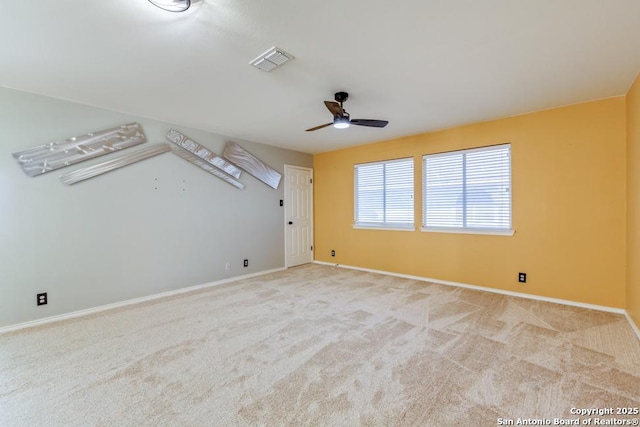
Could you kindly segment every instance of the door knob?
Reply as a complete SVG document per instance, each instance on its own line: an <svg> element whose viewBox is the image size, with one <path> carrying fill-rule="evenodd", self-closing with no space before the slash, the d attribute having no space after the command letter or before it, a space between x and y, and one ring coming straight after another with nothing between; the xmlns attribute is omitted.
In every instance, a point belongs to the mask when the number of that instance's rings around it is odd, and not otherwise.
<svg viewBox="0 0 640 427"><path fill-rule="evenodd" d="M289 221L288 224L291 225L294 223L291 221Z"/></svg>

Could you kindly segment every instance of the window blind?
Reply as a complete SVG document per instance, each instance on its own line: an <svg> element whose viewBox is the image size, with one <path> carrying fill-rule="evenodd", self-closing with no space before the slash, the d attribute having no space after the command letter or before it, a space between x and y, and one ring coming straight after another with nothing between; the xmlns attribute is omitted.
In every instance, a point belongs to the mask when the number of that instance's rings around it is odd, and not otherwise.
<svg viewBox="0 0 640 427"><path fill-rule="evenodd" d="M423 156L423 227L428 228L507 231L511 229L511 167L510 144Z"/></svg>
<svg viewBox="0 0 640 427"><path fill-rule="evenodd" d="M393 228L409 228L414 226L414 185L413 158L404 159L373 163L355 165L355 226Z"/></svg>

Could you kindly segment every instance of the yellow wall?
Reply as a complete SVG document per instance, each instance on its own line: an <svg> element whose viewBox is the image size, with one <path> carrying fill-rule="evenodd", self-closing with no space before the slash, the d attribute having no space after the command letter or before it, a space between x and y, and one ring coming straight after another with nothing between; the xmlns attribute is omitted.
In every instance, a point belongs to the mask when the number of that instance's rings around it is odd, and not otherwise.
<svg viewBox="0 0 640 427"><path fill-rule="evenodd" d="M640 327L640 75L626 96L627 112L627 219L627 311L636 324Z"/></svg>
<svg viewBox="0 0 640 427"><path fill-rule="evenodd" d="M620 308L625 307L626 228L625 224L626 142L625 97L608 99L460 127L451 129L314 155L315 228L316 260L432 278ZM353 167L358 163L413 156L415 161L416 227L421 225L421 183L422 155L432 153L504 143L512 143L513 224L515 236L498 236L353 229L354 208ZM527 283L523 285L517 282L517 272L527 272ZM337 257L329 255L333 248Z"/></svg>

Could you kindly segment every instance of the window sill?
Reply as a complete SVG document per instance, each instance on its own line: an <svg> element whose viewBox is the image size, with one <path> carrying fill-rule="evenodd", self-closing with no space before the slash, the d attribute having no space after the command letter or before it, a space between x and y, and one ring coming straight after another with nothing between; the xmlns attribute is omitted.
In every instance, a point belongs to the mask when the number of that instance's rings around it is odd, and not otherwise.
<svg viewBox="0 0 640 427"><path fill-rule="evenodd" d="M411 232L416 230L416 228L412 226L410 227L403 227L375 226L355 225L354 223L353 228L356 229L377 230L392 231L409 231Z"/></svg>
<svg viewBox="0 0 640 427"><path fill-rule="evenodd" d="M508 230L491 230L475 229L453 228L422 227L420 231L425 232L449 233L458 234L467 234L488 235L509 236L513 236L516 231L512 229Z"/></svg>

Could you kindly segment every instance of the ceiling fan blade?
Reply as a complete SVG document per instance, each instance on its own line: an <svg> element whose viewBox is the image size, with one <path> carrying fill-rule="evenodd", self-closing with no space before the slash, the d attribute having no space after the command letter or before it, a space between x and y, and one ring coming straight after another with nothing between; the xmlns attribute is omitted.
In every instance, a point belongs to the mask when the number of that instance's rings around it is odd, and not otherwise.
<svg viewBox="0 0 640 427"><path fill-rule="evenodd" d="M361 119L351 119L350 123L356 125L381 128L385 127L389 122L384 120Z"/></svg>
<svg viewBox="0 0 640 427"><path fill-rule="evenodd" d="M339 103L331 101L324 101L324 102L326 106L333 115L334 116L343 117L344 115L344 111L340 105Z"/></svg>
<svg viewBox="0 0 640 427"><path fill-rule="evenodd" d="M313 131L324 128L325 127L332 125L334 123L329 123L325 124L314 127L305 130L308 131Z"/></svg>

